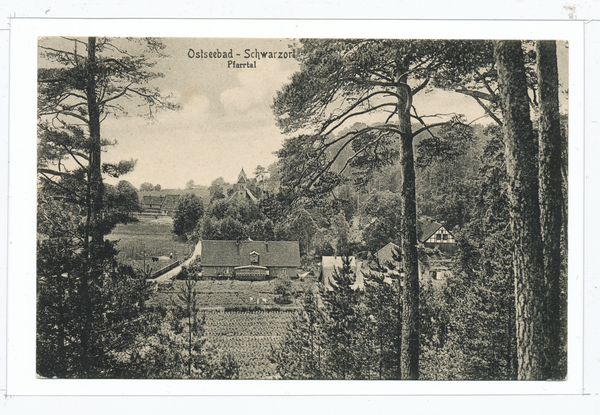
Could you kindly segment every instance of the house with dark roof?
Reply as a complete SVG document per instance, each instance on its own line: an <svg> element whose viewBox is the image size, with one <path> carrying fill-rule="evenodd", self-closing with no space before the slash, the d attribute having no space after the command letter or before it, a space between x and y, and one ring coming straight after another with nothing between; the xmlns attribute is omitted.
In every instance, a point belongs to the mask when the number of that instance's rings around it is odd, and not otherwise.
<svg viewBox="0 0 600 415"><path fill-rule="evenodd" d="M296 277L300 266L300 254L298 241L260 241L242 240L238 241L228 240L202 240L200 262L203 277L216 278L228 278L244 280L263 280L273 278L283 278Z"/></svg>
<svg viewBox="0 0 600 415"><path fill-rule="evenodd" d="M447 230L444 225L428 217L424 217L418 221L418 230L417 228L419 242L424 244L427 248L437 248L441 251L448 254L452 254L456 253L456 241L452 233Z"/></svg>
<svg viewBox="0 0 600 415"><path fill-rule="evenodd" d="M155 196L147 195L142 197L141 204L143 214L157 215L161 215L161 209L163 202L163 196Z"/></svg>
<svg viewBox="0 0 600 415"><path fill-rule="evenodd" d="M444 257L438 257L434 258L429 258L426 262L418 261L419 280L444 280L451 275L450 267L453 260ZM374 256L377 262L378 266L374 264L371 268L384 270L383 274L390 274L399 275L400 265L394 258L394 252L400 248L391 242L386 245L376 252ZM381 274L381 271L369 271L373 273Z"/></svg>
<svg viewBox="0 0 600 415"><path fill-rule="evenodd" d="M164 215L172 216L176 210L178 206L180 198L180 195L172 194L167 194L164 198L161 207L161 213Z"/></svg>
<svg viewBox="0 0 600 415"><path fill-rule="evenodd" d="M454 237L441 223L437 222L430 218L424 217L418 221L418 241L428 248L438 248L441 253L441 256L429 259L426 264L419 260L419 279L443 280L451 275L450 269L452 260L447 256L456 253L456 242ZM395 244L390 242L374 254L375 259L378 261L379 265L390 270L400 270L400 264L394 258L394 252L400 248Z"/></svg>
<svg viewBox="0 0 600 415"><path fill-rule="evenodd" d="M146 195L142 197L141 204L143 214L152 215L167 215L171 216L177 208L180 199L180 195L169 194L165 196L158 196Z"/></svg>

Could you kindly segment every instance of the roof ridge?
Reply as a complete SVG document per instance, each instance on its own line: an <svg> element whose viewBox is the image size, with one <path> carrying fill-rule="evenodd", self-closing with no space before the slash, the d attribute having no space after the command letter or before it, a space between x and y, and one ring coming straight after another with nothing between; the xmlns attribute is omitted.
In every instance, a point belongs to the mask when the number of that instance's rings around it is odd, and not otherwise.
<svg viewBox="0 0 600 415"><path fill-rule="evenodd" d="M279 240L254 240L250 241L246 240L231 240L227 239L229 240L202 240L202 242L227 242L254 243L274 242L281 243L296 243L299 241L291 240L287 240L283 241Z"/></svg>

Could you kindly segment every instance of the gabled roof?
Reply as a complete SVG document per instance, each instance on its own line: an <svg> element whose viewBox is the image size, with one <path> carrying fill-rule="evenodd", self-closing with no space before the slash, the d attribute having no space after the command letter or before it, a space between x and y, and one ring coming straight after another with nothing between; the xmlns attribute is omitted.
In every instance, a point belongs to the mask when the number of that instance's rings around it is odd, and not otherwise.
<svg viewBox="0 0 600 415"><path fill-rule="evenodd" d="M443 227L443 225L433 220L425 219L420 219L419 222L420 228L420 232L418 236L419 241L423 243L429 239L433 234Z"/></svg>
<svg viewBox="0 0 600 415"><path fill-rule="evenodd" d="M298 241L241 241L203 240L201 262L202 266L219 266L236 267L250 265L250 253L256 251L260 256L259 265L267 267L300 267L300 258L299 245Z"/></svg>
<svg viewBox="0 0 600 415"><path fill-rule="evenodd" d="M165 196L162 207L164 209L173 209L177 208L179 202L180 196L181 195L177 195L169 194Z"/></svg>
<svg viewBox="0 0 600 415"><path fill-rule="evenodd" d="M248 199L255 203L256 203L260 202L258 200L252 193L249 189L241 189L236 191L232 194L228 200L243 200Z"/></svg>
<svg viewBox="0 0 600 415"><path fill-rule="evenodd" d="M385 266L387 262L394 262L393 256L394 250L398 250L399 248L395 243L390 242L375 253L375 256L381 265Z"/></svg>
<svg viewBox="0 0 600 415"><path fill-rule="evenodd" d="M255 203L258 203L258 199L253 195L249 189L245 189L246 194L247 198L248 198Z"/></svg>
<svg viewBox="0 0 600 415"><path fill-rule="evenodd" d="M141 203L142 204L149 204L147 205L153 204L151 205L158 204L162 204L163 198L160 196L155 196L145 195L147 196L143 196Z"/></svg>

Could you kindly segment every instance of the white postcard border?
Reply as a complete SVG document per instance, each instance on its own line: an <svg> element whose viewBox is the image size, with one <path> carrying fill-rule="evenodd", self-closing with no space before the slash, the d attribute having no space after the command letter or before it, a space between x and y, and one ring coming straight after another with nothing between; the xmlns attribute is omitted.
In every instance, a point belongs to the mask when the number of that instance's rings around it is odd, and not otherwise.
<svg viewBox="0 0 600 415"><path fill-rule="evenodd" d="M583 392L583 164L583 22L549 21L345 20L308 20L266 19L262 20L112 19L11 19L9 180L8 333L7 389L10 395L321 395L484 395L579 394ZM135 380L71 380L37 379L35 375L35 270L36 102L37 36L84 35L190 37L317 37L444 38L565 39L569 41L569 304L569 379L561 382L423 381L286 381Z"/></svg>

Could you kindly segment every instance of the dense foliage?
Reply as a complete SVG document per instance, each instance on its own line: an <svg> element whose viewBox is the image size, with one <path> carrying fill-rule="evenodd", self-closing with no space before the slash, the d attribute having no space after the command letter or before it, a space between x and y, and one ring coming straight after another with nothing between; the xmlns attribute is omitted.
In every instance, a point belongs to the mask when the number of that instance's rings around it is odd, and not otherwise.
<svg viewBox="0 0 600 415"><path fill-rule="evenodd" d="M180 237L185 237L193 232L196 227L198 222L204 216L204 207L202 199L198 196L192 193L187 193L179 201L178 205L173 217L173 232Z"/></svg>
<svg viewBox="0 0 600 415"><path fill-rule="evenodd" d="M286 333L279 348L274 349L271 358L276 365L279 376L284 379L400 379L401 313L398 312L399 296L397 281L384 282L375 278L366 287L365 292L351 288L356 275L351 271L349 259L345 257L342 267L333 274L337 287L332 291L307 290L302 295L303 308Z"/></svg>
<svg viewBox="0 0 600 415"><path fill-rule="evenodd" d="M144 304L149 294L146 281L130 267L118 264L115 259L116 252L111 243L106 241L103 251L102 274L89 285L86 293L81 288L82 277L86 272L86 258L81 248L81 229L84 225L84 221L77 208L59 201L42 200L38 210L39 231L49 237L39 243L37 255L37 371L41 376L54 377L104 378L121 376L125 370L118 358L119 354L126 352L139 330L139 322L145 311ZM87 345L88 361L82 362L82 343Z"/></svg>
<svg viewBox="0 0 600 415"><path fill-rule="evenodd" d="M457 182L448 181L448 186L439 186L437 175L446 170L445 161L417 168L417 177L422 184L419 194L427 194L435 189L441 200L447 200L443 208L462 213L468 220L453 229L459 246L451 276L442 283L421 281L420 300L421 379L516 379L516 350L513 281L509 216L502 136L499 127L478 128L473 144L478 150L446 163L459 167L455 175ZM378 273L368 276L364 292L356 292L347 287L353 283L354 274L342 269L349 277L337 277L340 282L334 292L306 293L303 298L305 311L294 323L283 348L275 353L281 377L286 378L371 378L392 379L399 378L398 365L400 340L397 328L401 319L397 279L384 282ZM363 238L376 249L390 241L395 241L393 207L397 202L392 191L375 193L364 207L366 215L377 219L366 226ZM449 198L457 190L460 185L470 197L465 200L460 211ZM352 323L354 316L359 316L368 326ZM336 348L335 344L345 345L346 355ZM311 333L311 336L299 336L300 332ZM440 211L428 211L441 216ZM345 330L346 324L353 329Z"/></svg>

